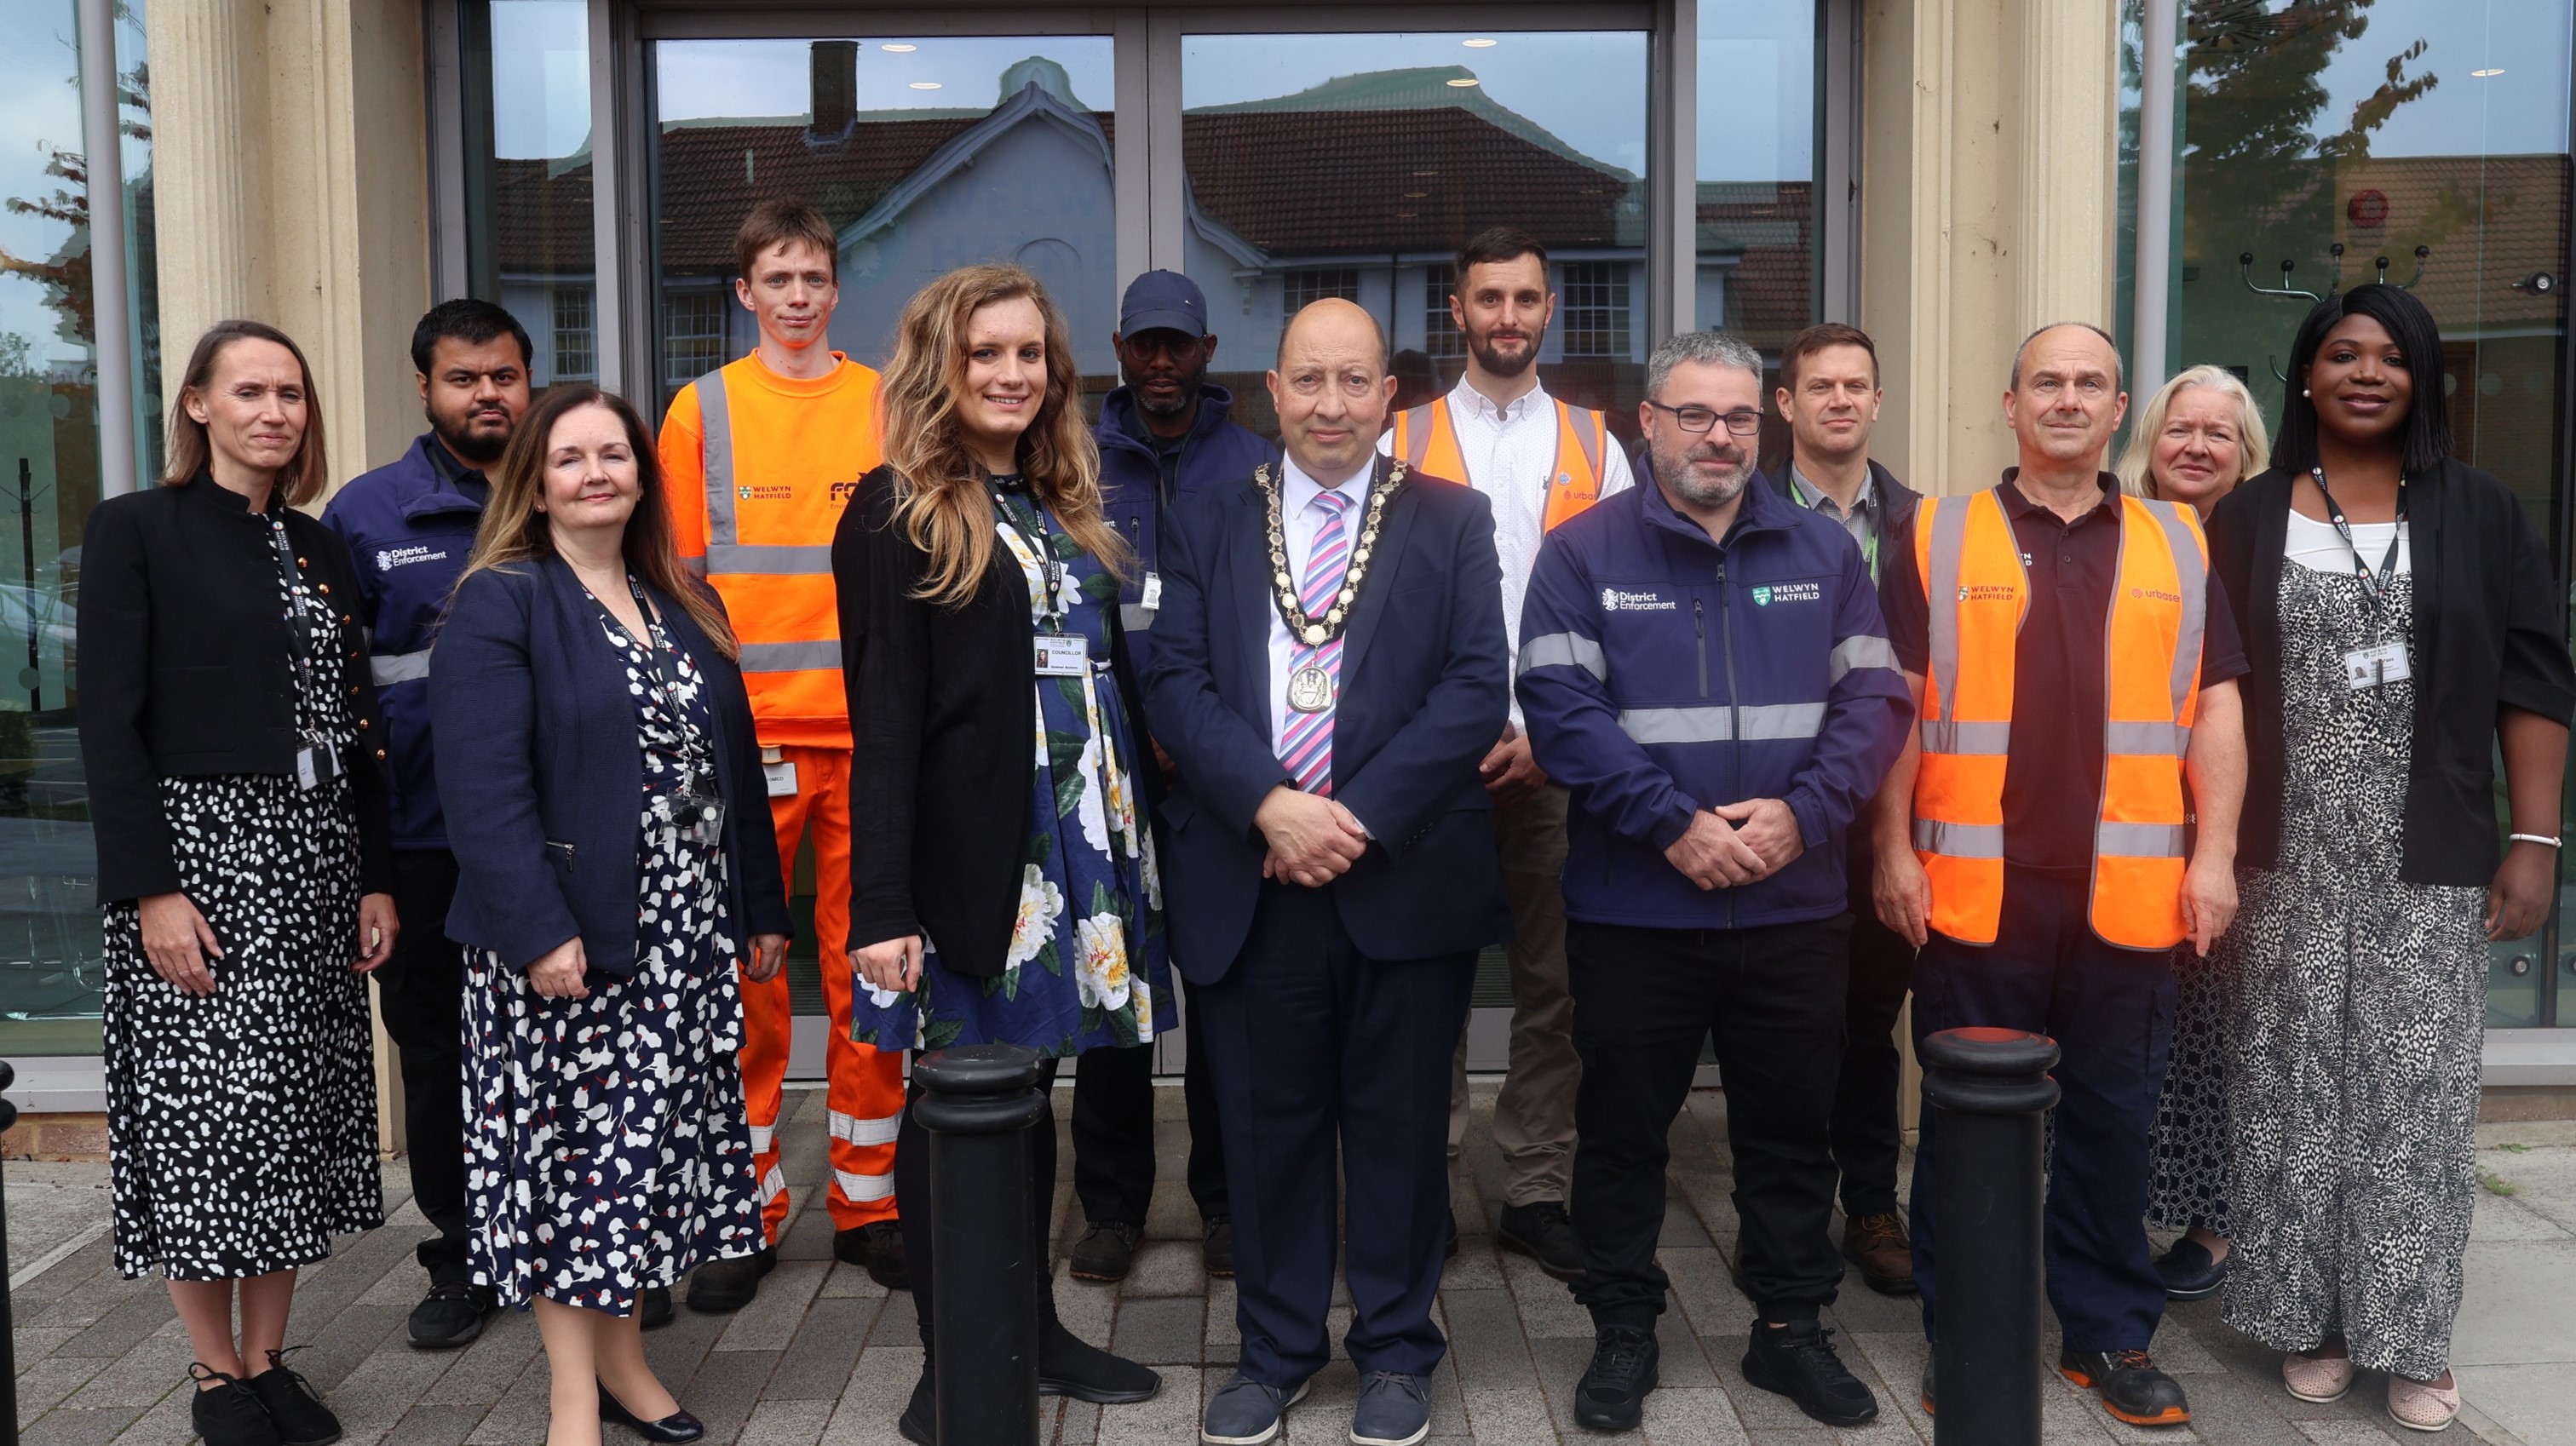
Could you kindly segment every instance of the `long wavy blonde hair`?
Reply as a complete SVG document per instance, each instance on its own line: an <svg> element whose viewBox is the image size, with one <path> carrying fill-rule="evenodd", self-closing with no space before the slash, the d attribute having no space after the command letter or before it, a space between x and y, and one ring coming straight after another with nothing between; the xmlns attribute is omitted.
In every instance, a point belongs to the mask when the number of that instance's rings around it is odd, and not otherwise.
<svg viewBox="0 0 2576 1446"><path fill-rule="evenodd" d="M968 323L979 308L1018 299L1031 300L1043 318L1046 377L1044 397L1015 451L1021 475L1063 531L1114 572L1125 572L1131 559L1127 547L1104 518L1097 446L1079 402L1083 386L1066 321L1033 274L1013 264L979 264L956 269L923 288L907 305L899 321L896 350L881 379L886 459L894 472L894 520L931 561L918 595L946 606L960 606L976 595L996 547L994 507L986 488L988 472L968 449L957 405L965 390Z"/></svg>
<svg viewBox="0 0 2576 1446"><path fill-rule="evenodd" d="M621 537L625 563L640 580L677 601L726 658L738 658L739 646L725 614L708 585L687 570L679 557L668 486L651 433L639 413L622 397L587 384L561 383L547 389L520 422L496 470L471 557L457 584L481 570L521 564L556 554L548 517L538 506L544 496L544 466L555 424L575 410L595 406L611 411L623 427L638 473L640 496Z"/></svg>
<svg viewBox="0 0 2576 1446"><path fill-rule="evenodd" d="M2171 378L2154 394L2140 414L2114 470L2125 492L2150 499L2160 495L2149 473L2154 449L2175 398L2187 388L2206 387L2227 396L2234 406L2240 453L2240 473L2228 483L2229 489L2269 466L2270 438L2255 401L2244 382L2222 367L2206 364L2194 366Z"/></svg>

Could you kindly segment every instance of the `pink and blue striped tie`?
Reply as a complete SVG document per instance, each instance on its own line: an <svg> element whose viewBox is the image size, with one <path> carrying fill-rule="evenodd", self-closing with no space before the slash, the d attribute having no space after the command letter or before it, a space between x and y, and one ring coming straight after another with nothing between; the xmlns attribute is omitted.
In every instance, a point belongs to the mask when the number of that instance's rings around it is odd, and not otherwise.
<svg viewBox="0 0 2576 1446"><path fill-rule="evenodd" d="M1282 734L1280 756L1300 791L1328 797L1332 790L1332 723L1338 700L1342 638L1338 635L1316 647L1297 640L1292 647L1290 673L1310 665L1322 668L1334 684L1324 709L1310 713L1292 711ZM1301 588L1301 605L1308 618L1320 621L1332 608L1347 571L1350 555L1345 519L1352 500L1339 491L1321 491L1311 504L1325 513L1314 537Z"/></svg>

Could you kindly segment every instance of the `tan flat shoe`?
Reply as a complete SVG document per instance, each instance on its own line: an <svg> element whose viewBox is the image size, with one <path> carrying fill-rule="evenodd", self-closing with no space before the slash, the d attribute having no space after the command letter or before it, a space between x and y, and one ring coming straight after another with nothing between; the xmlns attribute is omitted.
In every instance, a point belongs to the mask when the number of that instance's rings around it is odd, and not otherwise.
<svg viewBox="0 0 2576 1446"><path fill-rule="evenodd" d="M2283 1357L2282 1376L2286 1389L2294 1398L2313 1403L2330 1403L2341 1399L2350 1390L2356 1369L2348 1357L2323 1357L2291 1352Z"/></svg>
<svg viewBox="0 0 2576 1446"><path fill-rule="evenodd" d="M2393 1375L2390 1379L2387 1404L2390 1417L2402 1426L2416 1431L2439 1432L2448 1427L2461 1409L2461 1395L2456 1386L2438 1387Z"/></svg>

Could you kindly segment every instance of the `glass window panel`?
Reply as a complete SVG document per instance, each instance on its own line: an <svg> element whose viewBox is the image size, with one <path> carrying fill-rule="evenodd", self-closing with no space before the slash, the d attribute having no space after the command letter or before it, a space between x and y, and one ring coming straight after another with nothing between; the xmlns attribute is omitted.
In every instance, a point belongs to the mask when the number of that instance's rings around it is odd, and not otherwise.
<svg viewBox="0 0 2576 1446"><path fill-rule="evenodd" d="M902 307L921 286L956 266L982 260L1013 261L1032 269L1067 315L1088 388L1097 395L1115 385L1116 228L1110 136L1115 102L1110 36L991 37L914 36L834 40L670 41L656 43L655 258L666 325L662 401L697 374L749 351L758 341L753 320L732 298L734 230L753 205L774 194L808 196L839 232L840 301L830 326L832 345L870 366L885 364ZM690 371L679 362L680 321L702 329L688 334Z"/></svg>
<svg viewBox="0 0 2576 1446"><path fill-rule="evenodd" d="M463 7L464 99L469 293L503 305L523 324L536 348L530 379L539 390L559 380L593 380L597 374L595 233L593 210L587 0L483 0Z"/></svg>
<svg viewBox="0 0 2576 1446"><path fill-rule="evenodd" d="M1182 44L1183 153L1188 180L1184 270L1209 294L1212 327L1222 338L1211 378L1234 390L1238 419L1259 430L1276 431L1261 375L1299 298L1346 294L1388 326L1403 405L1455 385L1463 355L1446 303L1447 272L1460 245L1487 226L1516 224L1539 237L1559 272L1574 262L1625 276L1631 297L1645 294L1646 36L1643 32L1465 32L1349 35L1187 35ZM1539 352L1544 385L1571 404L1606 409L1612 428L1633 441L1647 337L1630 312L1622 337L1589 336L1590 353L1571 347L1561 296L1559 320Z"/></svg>
<svg viewBox="0 0 2576 1446"><path fill-rule="evenodd" d="M100 417L92 269L100 263L123 268L130 283L152 277L151 163L148 86L140 3L119 17L115 43L84 52L72 0L40 0L12 11L14 44L0 48L0 92L12 98L0 115L0 1053L17 1056L97 1051L102 932L95 893L95 857L74 718L77 678L73 644L81 533L101 491L101 425L135 429L140 472L157 472L158 330L151 289L130 290L139 397L133 415ZM89 231L88 167L81 113L81 71L111 67L120 87L121 156L128 228L102 259Z"/></svg>
<svg viewBox="0 0 2576 1446"><path fill-rule="evenodd" d="M1694 293L1696 326L1734 331L1773 358L1793 333L1816 320L1815 112L1817 15L1814 0L1698 0L1696 131L1697 282Z"/></svg>
<svg viewBox="0 0 2576 1446"><path fill-rule="evenodd" d="M2381 279L2409 287L2428 304L2443 334L2444 396L2461 458L2504 479L2547 533L2570 439L2559 435L2565 372L2570 17L2569 0L2379 0L2370 6L2247 0L2184 5L2177 74L2173 265L2168 277L2168 370L2213 362L2247 379L2268 419L2280 418L2290 342L2314 295ZM2550 993L2541 982L2565 948L2562 923L2547 936L2492 949L2488 1023L2500 1026L2543 1024ZM2124 214L2135 216L2140 7L2131 0L2125 17Z"/></svg>

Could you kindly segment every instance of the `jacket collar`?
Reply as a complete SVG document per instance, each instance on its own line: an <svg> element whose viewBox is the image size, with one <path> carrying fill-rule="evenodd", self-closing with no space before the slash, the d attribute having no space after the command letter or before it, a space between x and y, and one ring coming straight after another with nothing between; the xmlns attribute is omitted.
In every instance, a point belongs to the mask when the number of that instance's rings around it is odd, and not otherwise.
<svg viewBox="0 0 2576 1446"><path fill-rule="evenodd" d="M200 470L196 475L177 489L183 495L217 507L229 515L247 517L264 514L253 514L246 497L215 482L208 471ZM278 491L273 486L270 500L272 510L280 506Z"/></svg>
<svg viewBox="0 0 2576 1446"><path fill-rule="evenodd" d="M1722 552L1729 551L1748 534L1794 527L1798 509L1783 489L1758 470L1747 481L1740 506L1722 544L1713 542L1702 527L1674 509L1659 483L1650 475L1637 487L1642 495L1641 513L1645 526L1682 537L1702 547L1713 547Z"/></svg>
<svg viewBox="0 0 2576 1446"><path fill-rule="evenodd" d="M429 517L454 514L480 515L484 506L457 485L456 476L467 471L437 440L434 433L423 433L414 443L413 450L429 483L428 487L404 501L401 510L406 521L417 522ZM471 475L482 475L478 468Z"/></svg>
<svg viewBox="0 0 2576 1446"><path fill-rule="evenodd" d="M1115 446L1147 454L1154 452L1136 413L1132 388L1123 384L1104 397L1100 424L1095 430L1103 446ZM1201 388L1197 417L1184 443L1184 450L1230 423L1233 399L1230 390L1207 382Z"/></svg>

